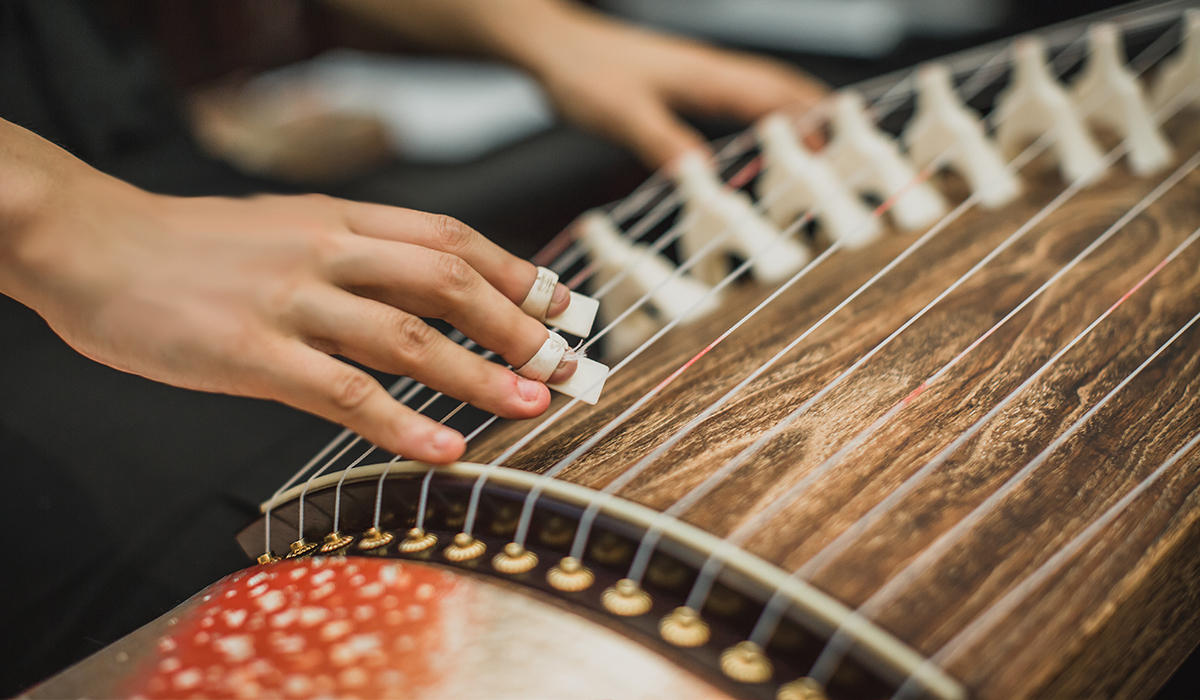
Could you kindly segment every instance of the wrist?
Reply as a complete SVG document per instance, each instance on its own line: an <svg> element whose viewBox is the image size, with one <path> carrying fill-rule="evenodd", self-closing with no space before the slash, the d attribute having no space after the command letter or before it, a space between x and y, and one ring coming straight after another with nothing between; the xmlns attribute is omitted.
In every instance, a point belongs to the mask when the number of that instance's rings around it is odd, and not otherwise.
<svg viewBox="0 0 1200 700"><path fill-rule="evenodd" d="M151 195L96 170L56 146L25 130L0 120L0 183L4 183L0 196L0 292L40 312L61 290L66 270L84 271L94 266L95 241L89 239L88 232L103 207L135 203Z"/></svg>
<svg viewBox="0 0 1200 700"><path fill-rule="evenodd" d="M543 79L560 61L562 47L585 41L609 21L597 12L570 0L516 0L506 3L487 3L488 9L479 13L479 43L491 54L520 67Z"/></svg>

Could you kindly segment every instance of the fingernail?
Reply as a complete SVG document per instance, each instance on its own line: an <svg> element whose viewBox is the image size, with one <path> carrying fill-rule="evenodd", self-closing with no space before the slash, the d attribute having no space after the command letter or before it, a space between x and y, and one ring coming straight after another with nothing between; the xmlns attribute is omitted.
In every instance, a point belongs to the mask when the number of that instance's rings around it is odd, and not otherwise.
<svg viewBox="0 0 1200 700"><path fill-rule="evenodd" d="M552 303L561 303L567 300L570 293L567 287L563 283L558 283L552 296Z"/></svg>
<svg viewBox="0 0 1200 700"><path fill-rule="evenodd" d="M535 401L540 396L540 383L529 379L518 377L517 384L518 394L524 401L529 402Z"/></svg>
<svg viewBox="0 0 1200 700"><path fill-rule="evenodd" d="M436 432L432 441L432 445L437 452L444 452L453 448L461 440L461 436L455 431L447 429L443 429Z"/></svg>
<svg viewBox="0 0 1200 700"><path fill-rule="evenodd" d="M569 303L570 295L569 289L561 283L558 283L555 288L548 311L547 315L551 317L561 314L565 309Z"/></svg>
<svg viewBox="0 0 1200 700"><path fill-rule="evenodd" d="M558 383L566 381L574 374L578 367L578 361L574 359L567 359L565 356L547 382L552 383Z"/></svg>

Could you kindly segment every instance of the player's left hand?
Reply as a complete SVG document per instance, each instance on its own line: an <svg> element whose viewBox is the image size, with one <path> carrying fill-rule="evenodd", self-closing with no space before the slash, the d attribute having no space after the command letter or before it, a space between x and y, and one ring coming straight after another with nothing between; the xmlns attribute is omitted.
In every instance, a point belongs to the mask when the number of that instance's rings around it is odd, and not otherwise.
<svg viewBox="0 0 1200 700"><path fill-rule="evenodd" d="M828 90L819 81L785 64L770 59L722 50L700 43L647 31L591 13L578 12L561 25L555 41L542 43L525 64L539 77L563 116L581 126L630 147L652 168L661 167L682 153L703 146L704 138L680 118L680 114L728 116L748 122L779 108L802 112L818 103Z"/></svg>

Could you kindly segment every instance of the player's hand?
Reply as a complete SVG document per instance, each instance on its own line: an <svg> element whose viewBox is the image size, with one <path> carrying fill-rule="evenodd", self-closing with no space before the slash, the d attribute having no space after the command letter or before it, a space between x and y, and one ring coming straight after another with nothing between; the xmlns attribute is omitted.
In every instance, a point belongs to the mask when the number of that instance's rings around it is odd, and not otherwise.
<svg viewBox="0 0 1200 700"><path fill-rule="evenodd" d="M516 368L530 359L549 336L546 327L517 308L535 280L536 267L507 253L454 219L408 210L349 202L320 196L182 199L152 195L88 169L59 182L40 212L28 219L5 251L6 291L40 312L58 334L83 354L119 369L182 387L278 400L345 425L385 449L415 459L447 463L466 450L462 436L399 404L369 374L331 355L339 355L390 373L407 375L435 389L505 417L528 418L544 412L550 401L548 389L458 346L420 319L443 318ZM561 286L549 313L558 314L570 302ZM554 379L566 378L575 368L562 366Z"/></svg>
<svg viewBox="0 0 1200 700"><path fill-rule="evenodd" d="M658 168L686 151L704 146L704 138L681 119L679 114L727 116L750 122L769 112L785 108L799 113L817 104L827 91L821 83L788 65L764 58L721 50L695 42L642 30L592 13L577 12L557 30L554 41L541 42L524 62L542 81L560 112L571 121L631 147L651 168Z"/></svg>

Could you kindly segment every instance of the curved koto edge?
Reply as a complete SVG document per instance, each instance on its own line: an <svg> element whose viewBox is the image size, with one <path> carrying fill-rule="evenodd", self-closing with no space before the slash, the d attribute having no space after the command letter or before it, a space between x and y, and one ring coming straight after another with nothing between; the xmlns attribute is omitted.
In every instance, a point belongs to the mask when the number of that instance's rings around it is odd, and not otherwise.
<svg viewBox="0 0 1200 700"><path fill-rule="evenodd" d="M829 595L748 551L739 548L732 551L725 560L725 565L773 590L782 589L801 610L830 629L840 628L854 640L857 646L882 661L903 677L912 677L940 700L965 700L967 693L961 684L906 644ZM555 479L546 480L534 473L503 467L464 462L441 466L406 460L389 465L385 463L355 467L346 477L346 483L378 478L385 470L396 476L424 475L431 467L444 476L472 479L486 473L489 480L528 491L536 484L543 490L543 494L580 507L593 503L598 492L586 487ZM723 540L681 520L671 519L662 529L665 536L707 554L722 546ZM647 529L658 518L659 512L617 496L611 496L601 508L607 514ZM342 478L343 472L324 474L311 483L309 493L334 485ZM305 484L297 484L274 499L274 509L298 498ZM269 502L260 503L260 511L265 513Z"/></svg>

